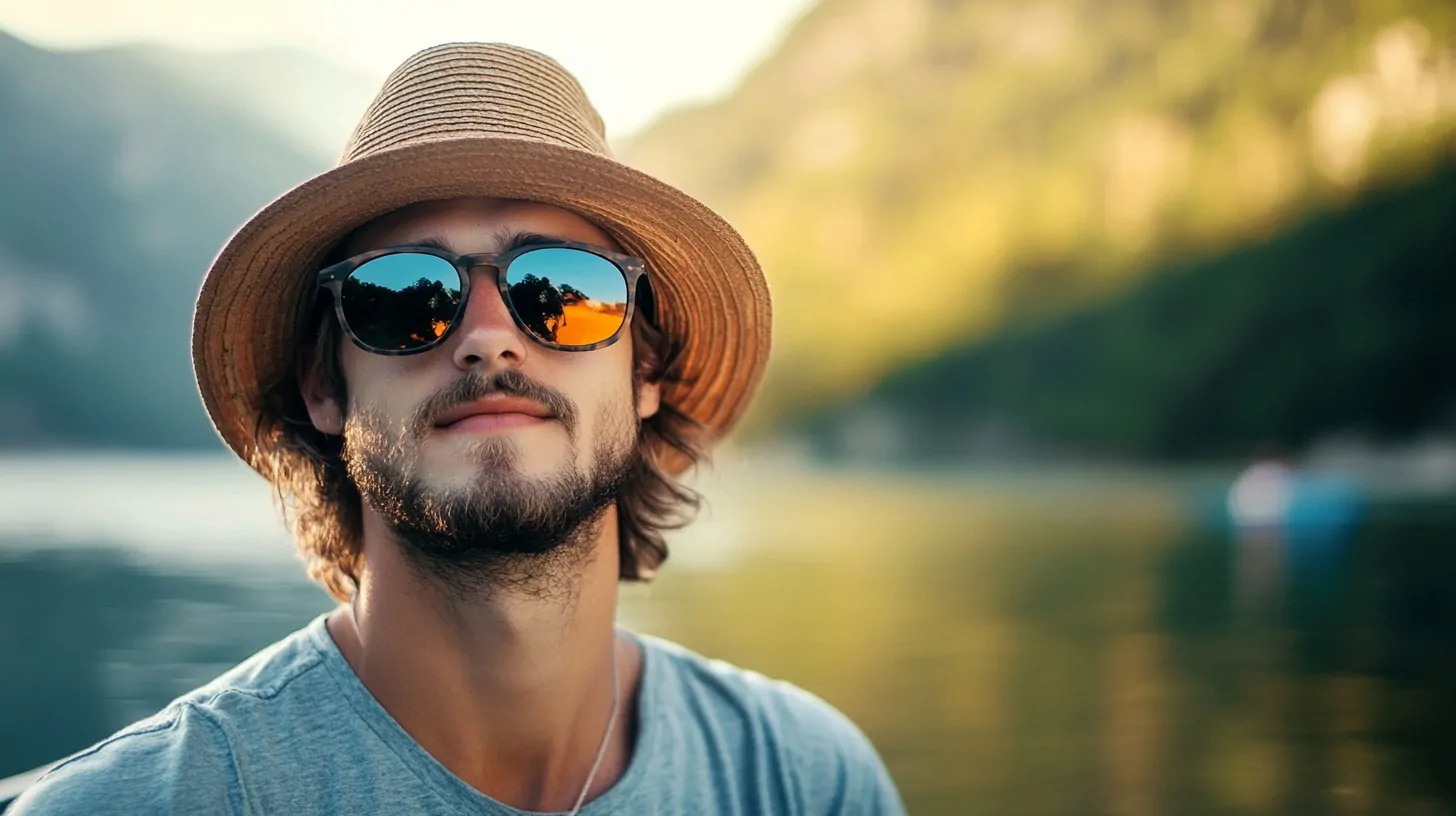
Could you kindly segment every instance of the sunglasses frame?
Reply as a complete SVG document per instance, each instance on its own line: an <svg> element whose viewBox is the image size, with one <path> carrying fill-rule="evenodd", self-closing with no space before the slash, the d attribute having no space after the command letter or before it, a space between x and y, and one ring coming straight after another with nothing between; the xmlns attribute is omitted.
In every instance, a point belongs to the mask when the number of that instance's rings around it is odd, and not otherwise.
<svg viewBox="0 0 1456 816"><path fill-rule="evenodd" d="M649 277L644 260L585 243L560 241L525 244L502 253L477 253L460 255L432 246L402 245L362 253L321 269L317 276L318 289L331 292L336 317L342 329L355 345L367 352L387 356L406 356L426 352L445 342L459 325L472 291L470 270L484 265L497 270L496 281L499 293L519 330L539 345L557 351L580 352L596 350L614 344L629 326L634 314L639 279ZM608 338L589 345L564 345L544 339L528 328L511 300L506 273L511 263L529 253L544 249L569 249L582 251L608 261L621 273L626 285L626 305L621 326ZM450 263L456 271L461 283L461 300L445 331L437 338L417 348L403 349L380 349L364 343L349 326L342 300L342 287L350 275L370 261L395 254L423 254L440 258Z"/></svg>

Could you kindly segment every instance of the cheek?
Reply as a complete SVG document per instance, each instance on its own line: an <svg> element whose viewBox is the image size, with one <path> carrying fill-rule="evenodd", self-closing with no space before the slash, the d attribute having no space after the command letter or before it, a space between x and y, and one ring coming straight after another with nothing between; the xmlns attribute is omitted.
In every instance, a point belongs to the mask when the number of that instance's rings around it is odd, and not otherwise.
<svg viewBox="0 0 1456 816"><path fill-rule="evenodd" d="M348 396L345 417L361 408L383 417L393 419L407 414L412 407L409 403L412 388L406 371L400 370L399 361L405 358L392 358L369 354L356 348L345 349L341 361L346 379Z"/></svg>
<svg viewBox="0 0 1456 816"><path fill-rule="evenodd" d="M620 342L607 349L613 353L605 365L599 367L601 380L600 390L604 397L604 401L611 403L613 408L627 406L629 410L633 404L633 367L632 346L630 342Z"/></svg>
<svg viewBox="0 0 1456 816"><path fill-rule="evenodd" d="M575 402L582 418L593 426L589 431L594 437L606 433L620 433L619 426L635 417L631 370L630 344L619 343L607 349L576 355L585 359L575 360L553 372L551 378L542 380L560 389ZM625 348L626 354L605 354ZM597 353L604 355L592 360Z"/></svg>
<svg viewBox="0 0 1456 816"><path fill-rule="evenodd" d="M613 362L611 381L605 384L603 401L601 412L607 414L613 426L614 433L624 433L635 428L639 418L637 408L638 395L633 387L631 345L627 343L618 344L628 352Z"/></svg>

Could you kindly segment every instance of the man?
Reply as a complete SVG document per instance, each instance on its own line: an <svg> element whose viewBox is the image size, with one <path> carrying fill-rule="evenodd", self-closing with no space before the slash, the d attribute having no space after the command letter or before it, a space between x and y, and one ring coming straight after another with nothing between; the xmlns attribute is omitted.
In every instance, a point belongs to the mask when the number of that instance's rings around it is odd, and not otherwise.
<svg viewBox="0 0 1456 816"><path fill-rule="evenodd" d="M601 122L575 80L550 58L514 47L458 43L422 51L397 68L366 112L338 167L297 187L253 217L226 245L205 277L194 320L193 357L202 398L224 441L277 487L310 569L342 606L159 713L62 762L17 802L17 813L517 813L524 811L642 814L901 813L904 807L873 747L843 715L806 692L614 627L618 580L648 579L666 556L663 534L697 498L674 481L745 409L768 359L771 303L760 268L738 234L695 200L609 158Z"/></svg>

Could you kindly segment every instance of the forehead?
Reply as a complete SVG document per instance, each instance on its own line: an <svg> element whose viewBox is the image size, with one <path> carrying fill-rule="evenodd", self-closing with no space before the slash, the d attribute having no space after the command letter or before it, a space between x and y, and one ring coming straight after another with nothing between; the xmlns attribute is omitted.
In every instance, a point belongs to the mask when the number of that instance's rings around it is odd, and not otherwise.
<svg viewBox="0 0 1456 816"><path fill-rule="evenodd" d="M470 197L413 204L375 219L354 230L341 244L346 256L382 248L416 242L426 238L438 239L454 251L462 254L500 251L516 233L528 232L596 245L613 250L620 249L608 233L577 213L545 203L484 197Z"/></svg>

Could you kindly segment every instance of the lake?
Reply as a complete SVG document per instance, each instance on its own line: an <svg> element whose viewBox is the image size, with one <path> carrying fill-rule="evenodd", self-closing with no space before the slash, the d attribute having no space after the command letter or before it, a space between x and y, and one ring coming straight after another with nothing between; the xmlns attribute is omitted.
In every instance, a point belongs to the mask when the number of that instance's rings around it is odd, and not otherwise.
<svg viewBox="0 0 1456 816"><path fill-rule="evenodd" d="M1456 813L1456 530L1453 501L1385 498L1370 503L1354 522L1285 535L1232 533L1217 521L1228 474L1046 470L879 474L743 461L726 463L702 484L712 508L672 541L673 553L656 584L623 588L622 623L805 687L843 709L871 736L897 780L911 813L1071 814ZM214 676L331 606L327 595L306 582L262 481L241 465L219 457L0 458L0 776L17 773L84 747Z"/></svg>

